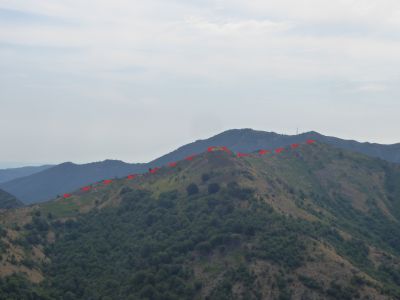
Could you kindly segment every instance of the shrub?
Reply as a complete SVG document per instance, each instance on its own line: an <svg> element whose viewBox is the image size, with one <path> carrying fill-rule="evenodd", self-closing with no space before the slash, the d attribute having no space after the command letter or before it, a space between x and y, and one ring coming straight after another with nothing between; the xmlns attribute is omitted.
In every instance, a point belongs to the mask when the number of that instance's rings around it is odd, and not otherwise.
<svg viewBox="0 0 400 300"><path fill-rule="evenodd" d="M122 195L129 193L133 191L130 187L125 186L123 187L122 187L119 194Z"/></svg>
<svg viewBox="0 0 400 300"><path fill-rule="evenodd" d="M220 187L218 183L212 183L208 185L208 192L209 194L213 194L217 193L220 189Z"/></svg>
<svg viewBox="0 0 400 300"><path fill-rule="evenodd" d="M320 290L322 290L323 289L320 283L318 282L314 279L310 277L302 275L300 275L299 278L300 281L307 287L311 289Z"/></svg>
<svg viewBox="0 0 400 300"><path fill-rule="evenodd" d="M203 173L201 178L203 183L207 182L210 178L210 175L207 173Z"/></svg>
<svg viewBox="0 0 400 300"><path fill-rule="evenodd" d="M34 261L32 259L28 258L24 258L21 262L21 264L25 266L29 269L33 269L35 265Z"/></svg>
<svg viewBox="0 0 400 300"><path fill-rule="evenodd" d="M0 224L0 237L6 237L7 235L7 231L3 228L2 227Z"/></svg>
<svg viewBox="0 0 400 300"><path fill-rule="evenodd" d="M207 242L202 242L196 245L195 249L200 252L200 253L204 255L209 253L211 251L212 247L212 246L209 242L205 241Z"/></svg>
<svg viewBox="0 0 400 300"><path fill-rule="evenodd" d="M189 196L192 195L194 195L198 193L199 192L199 188L198 187L195 183L192 183L188 185L186 189Z"/></svg>

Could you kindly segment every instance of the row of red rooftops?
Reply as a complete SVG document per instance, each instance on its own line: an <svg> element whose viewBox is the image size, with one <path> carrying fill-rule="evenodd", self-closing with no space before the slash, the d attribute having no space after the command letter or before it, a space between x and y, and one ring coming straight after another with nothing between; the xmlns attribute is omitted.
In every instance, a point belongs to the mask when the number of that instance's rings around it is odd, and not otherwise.
<svg viewBox="0 0 400 300"><path fill-rule="evenodd" d="M225 146L212 146L207 148L207 152L223 151L227 153L233 153ZM249 157L254 156L254 154L238 152L236 154L237 158L245 157ZM268 150L262 149L257 152L257 154L262 156L272 152ZM162 168L160 167L156 167L154 168L150 168L149 171L150 174L154 174ZM79 189L83 192L87 192L91 190L93 186L86 186ZM141 175L137 174L131 174L126 177L126 179L131 180ZM102 185L107 185L111 184L114 180L108 179L102 181ZM286 148L281 147L274 150L275 153L279 154L283 152ZM192 161L197 155L189 155L184 160L188 161ZM297 149L301 144L296 143L290 145L291 149ZM177 162L171 162L167 164L169 167L173 167L177 166ZM63 195L63 198L71 198L73 194L67 193ZM317 141L310 139L306 141L306 144L313 144Z"/></svg>

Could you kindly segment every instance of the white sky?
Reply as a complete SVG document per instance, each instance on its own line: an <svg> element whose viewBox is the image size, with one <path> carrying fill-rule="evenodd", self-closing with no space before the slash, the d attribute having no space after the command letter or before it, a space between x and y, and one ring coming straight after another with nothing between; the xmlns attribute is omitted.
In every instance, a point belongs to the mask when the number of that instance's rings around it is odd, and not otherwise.
<svg viewBox="0 0 400 300"><path fill-rule="evenodd" d="M111 158L134 162L148 161L185 143L210 136L226 129L249 127L262 130L294 134L298 126L301 131L315 130L327 135L385 143L400 142L400 1L396 0L183 0L108 0L0 0L0 162L51 163L66 161L87 162Z"/></svg>

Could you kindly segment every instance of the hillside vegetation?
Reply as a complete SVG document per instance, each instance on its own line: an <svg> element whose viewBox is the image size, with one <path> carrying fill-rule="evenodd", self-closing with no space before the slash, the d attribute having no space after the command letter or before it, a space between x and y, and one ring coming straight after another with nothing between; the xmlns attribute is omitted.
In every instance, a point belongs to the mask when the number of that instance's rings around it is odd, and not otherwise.
<svg viewBox="0 0 400 300"><path fill-rule="evenodd" d="M61 198L38 205L5 212L1 216L2 229L0 298L19 299L136 299L400 299L400 166L317 143L293 149L286 148L281 154L271 153L239 158L232 154L221 151L201 154L188 161L181 161L174 167L160 169L154 174L148 174L131 179L118 179L107 185L99 183L93 185L90 192L77 191L65 200Z"/></svg>
<svg viewBox="0 0 400 300"><path fill-rule="evenodd" d="M0 190L0 209L7 209L19 207L23 206L23 203L18 200L12 195L2 190Z"/></svg>

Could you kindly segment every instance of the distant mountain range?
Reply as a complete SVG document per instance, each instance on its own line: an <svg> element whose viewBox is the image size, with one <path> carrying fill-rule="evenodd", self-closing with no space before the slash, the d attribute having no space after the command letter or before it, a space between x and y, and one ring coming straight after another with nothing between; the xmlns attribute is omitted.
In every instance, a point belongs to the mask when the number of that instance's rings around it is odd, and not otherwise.
<svg viewBox="0 0 400 300"><path fill-rule="evenodd" d="M0 169L0 183L7 182L17 178L19 178L31 175L40 172L49 168L53 167L53 165L44 165L42 166L31 166L15 168Z"/></svg>
<svg viewBox="0 0 400 300"><path fill-rule="evenodd" d="M307 139L313 139L336 147L361 153L391 162L400 163L400 144L386 145L371 143L363 143L351 140L345 140L334 137L325 136L313 131L297 135L284 135L271 132L258 131L250 129L233 129L204 140L199 140L181 147L172 152L167 154L148 163L138 164L131 164L114 160L79 165L71 163L64 163L31 175L1 183L0 187L28 204L49 200L61 194L75 190L82 186L104 179L125 176L132 173L140 173L145 172L150 168L164 165L172 161L178 161L189 155L203 152L210 146L216 146L223 145L234 151L251 152L261 149L272 149L285 146L303 141Z"/></svg>
<svg viewBox="0 0 400 300"><path fill-rule="evenodd" d="M64 163L31 175L0 184L3 189L9 192L17 197L27 204L45 201L53 198L58 195L72 191L82 186L108 178L121 177L131 173L142 172L146 169L140 164L129 164L121 161L113 160L104 160L106 161L79 165L69 162Z"/></svg>

